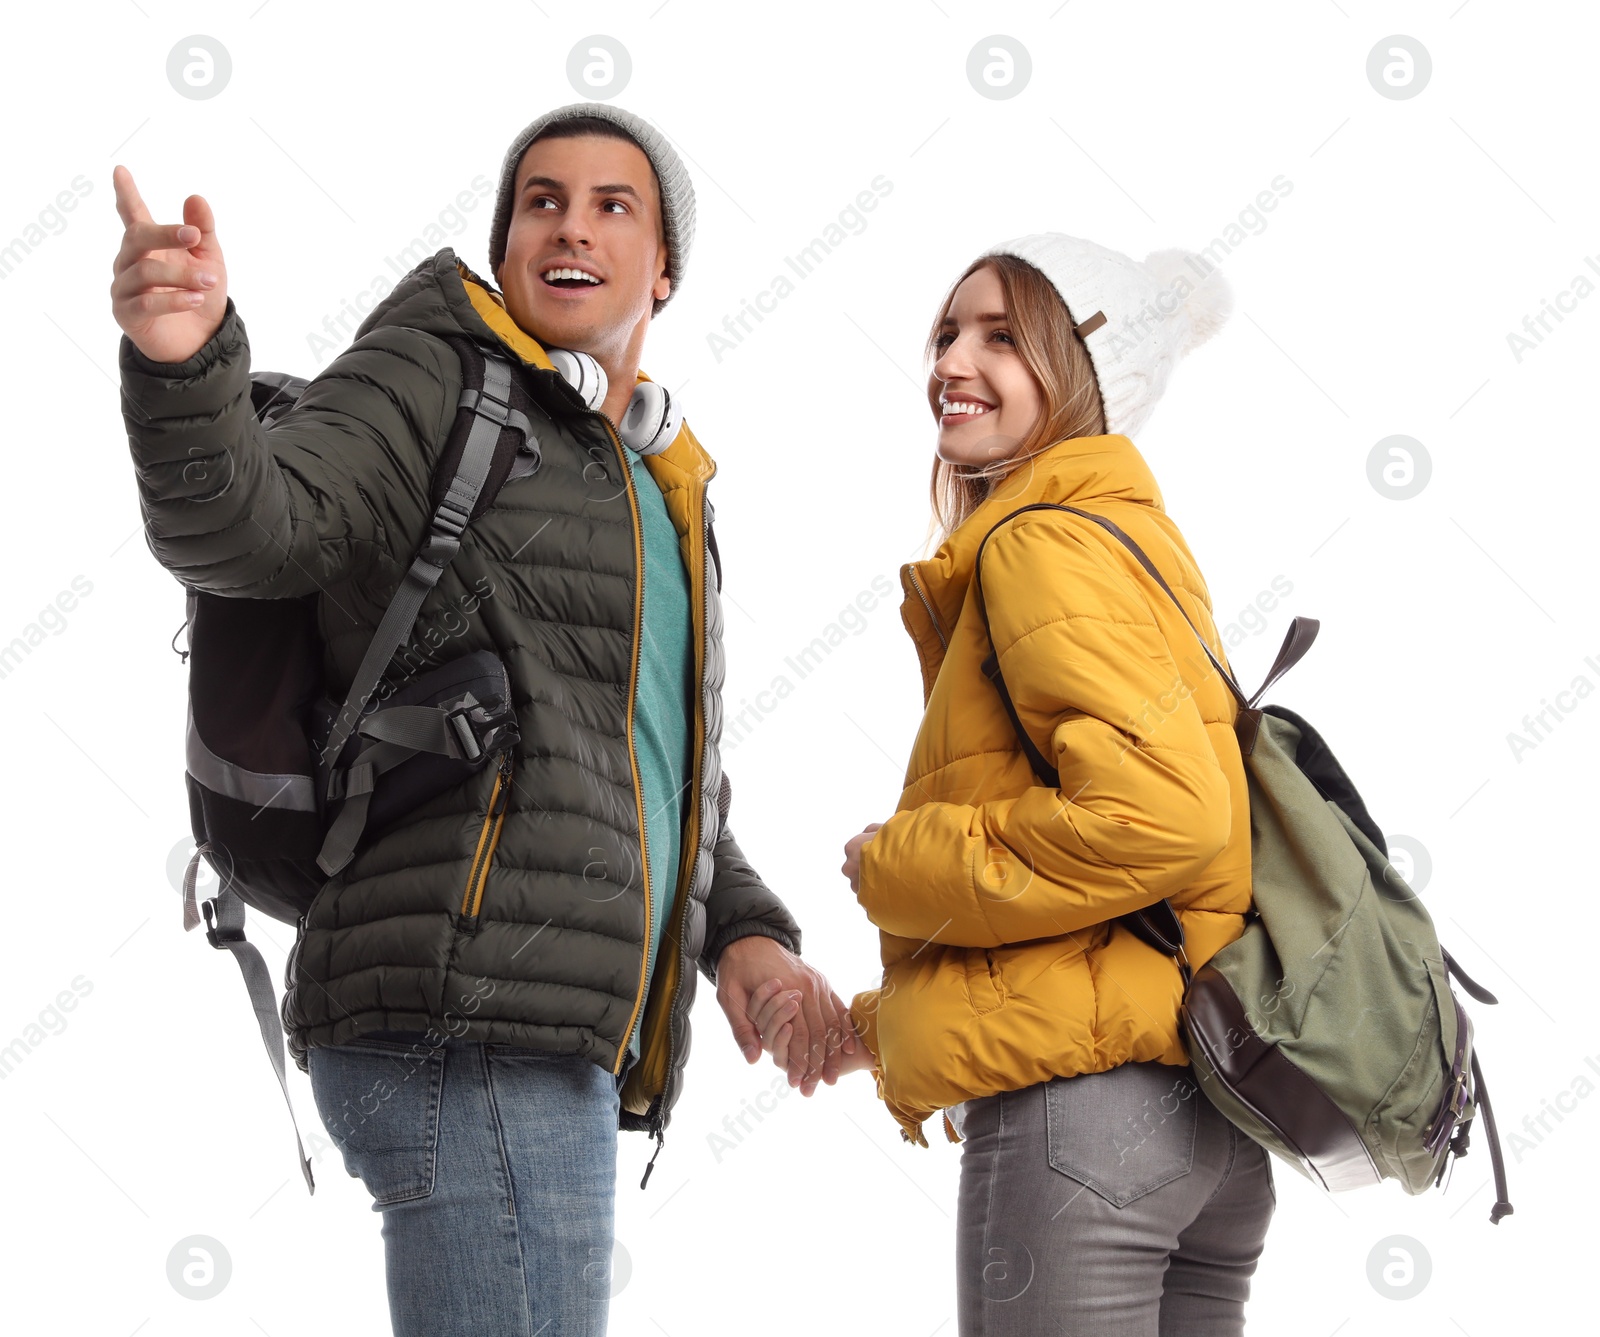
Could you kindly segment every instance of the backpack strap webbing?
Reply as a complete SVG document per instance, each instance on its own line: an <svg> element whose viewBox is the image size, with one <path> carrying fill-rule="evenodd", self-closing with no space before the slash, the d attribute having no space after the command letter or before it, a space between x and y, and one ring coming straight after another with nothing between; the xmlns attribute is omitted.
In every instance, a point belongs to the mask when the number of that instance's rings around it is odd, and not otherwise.
<svg viewBox="0 0 1600 1337"><path fill-rule="evenodd" d="M1116 524L1104 516L1061 504L1040 502L1023 506L1002 517L986 532L975 557L974 582L979 610L991 649L980 669L992 681L1034 772L1043 784L1059 790L1060 775L1024 728L1000 668L982 588L981 573L983 553L988 542L1000 527L1028 511L1048 509L1070 512L1099 524L1125 545L1170 599L1193 631L1211 663L1241 705L1240 716L1254 712L1254 702L1307 652L1320 625L1315 619L1295 618L1270 673L1254 697L1247 698L1227 668L1221 663L1162 575L1139 545ZM1146 944L1176 960L1186 986L1191 977L1182 923L1168 901L1164 899L1119 917L1119 921Z"/></svg>
<svg viewBox="0 0 1600 1337"><path fill-rule="evenodd" d="M477 508L506 427L514 429L527 441L533 436L530 420L511 404L512 371L508 360L491 350L482 349L482 387L464 384L457 407L471 411L470 429L453 476L431 518L427 536L384 615L353 678L347 699L335 720L320 757L330 766L340 755L396 651L409 636L421 606L459 550L461 536ZM371 793L372 772L362 772L355 789L347 787L339 771L330 775L329 799L344 797L344 805L326 835L316 863L326 875L333 876L348 864L364 829ZM388 752L364 758L359 764L388 762L391 766L400 760L390 743ZM477 366L462 357L463 376L470 380Z"/></svg>
<svg viewBox="0 0 1600 1337"><path fill-rule="evenodd" d="M284 1097L295 1132L299 1165L310 1194L315 1192L314 1179L287 1088L284 1031L270 974L258 949L246 940L244 933L246 906L223 878L218 895L203 902L207 938L213 947L231 952L240 969L264 1045ZM199 859L210 848L209 841L196 849L186 868L183 885L186 929L196 926L199 918L195 913L195 888Z"/></svg>
<svg viewBox="0 0 1600 1337"><path fill-rule="evenodd" d="M521 445L535 442L531 422L511 401L512 368L497 350L477 346L473 357L461 345L469 341L452 339L462 363L463 386L458 401L458 416L439 460L448 462L460 432L460 409L471 412L470 425L451 479L430 520L428 533L371 641L321 755L337 759L393 655L409 635L423 601L460 548L460 537L471 519L492 502L497 483L504 480L516 452L497 449L507 427L521 434ZM295 1131L299 1164L309 1192L315 1194L314 1180L287 1088L284 1030L271 977L259 950L244 937L246 906L222 876L218 894L203 903L209 942L217 949L231 951L239 966L264 1043L285 1099ZM413 748L379 738L363 752L363 780L396 760L438 742L449 748L453 741L422 728L415 714L409 711L394 722L400 737ZM348 862L365 823L368 793L347 803L326 838L317 863L330 877ZM195 886L200 858L211 848L202 844L189 860L184 879L184 929L198 926ZM349 779L343 771L330 771L329 784L342 795Z"/></svg>
<svg viewBox="0 0 1600 1337"><path fill-rule="evenodd" d="M1512 1214L1514 1210L1507 1197L1508 1189L1502 1151L1495 1120L1475 1047L1471 1056L1471 1068L1474 1080L1474 1102L1481 1107L1488 1138L1497 1199L1490 1211L1490 1222L1496 1225L1503 1216ZM1461 1148L1465 1149L1464 1134Z"/></svg>

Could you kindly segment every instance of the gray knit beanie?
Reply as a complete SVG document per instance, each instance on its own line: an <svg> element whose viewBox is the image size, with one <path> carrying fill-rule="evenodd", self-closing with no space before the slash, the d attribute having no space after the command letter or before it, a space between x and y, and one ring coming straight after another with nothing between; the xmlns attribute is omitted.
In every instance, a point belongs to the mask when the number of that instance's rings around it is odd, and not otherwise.
<svg viewBox="0 0 1600 1337"><path fill-rule="evenodd" d="M508 149L503 162L491 228L489 254L491 274L497 269L504 259L512 209L516 174L523 153L539 134L554 123L581 117L596 117L612 123L625 132L645 154L655 172L661 202L671 290L667 298L654 303L651 315L655 315L679 290L695 228L695 200L692 182L685 166L664 135L645 120L614 105L591 101L564 105L537 118L519 133Z"/></svg>

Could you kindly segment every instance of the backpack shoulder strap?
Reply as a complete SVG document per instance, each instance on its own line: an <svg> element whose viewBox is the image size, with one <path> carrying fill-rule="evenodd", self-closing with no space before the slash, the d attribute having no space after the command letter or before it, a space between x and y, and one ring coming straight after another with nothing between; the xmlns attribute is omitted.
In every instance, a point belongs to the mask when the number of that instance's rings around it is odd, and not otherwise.
<svg viewBox="0 0 1600 1337"><path fill-rule="evenodd" d="M1022 725L999 665L982 590L981 569L983 550L998 528L1027 511L1042 509L1064 510L1099 523L1127 547L1173 602L1195 634L1210 661L1241 705L1241 716L1252 713L1254 698L1247 699L1235 680L1217 658L1164 578L1138 544L1110 519L1073 507L1052 503L1033 503L1009 513L990 528L981 542L975 559L974 580L979 608L990 650L980 669L994 685L1029 762L1041 782L1052 788L1060 788L1059 771L1051 765ZM1185 935L1180 919L1166 899L1118 918L1126 927L1148 945L1176 959L1187 985L1192 973L1185 952ZM1302 656L1316 635L1317 621L1296 617L1272 671L1257 696Z"/></svg>
<svg viewBox="0 0 1600 1337"><path fill-rule="evenodd" d="M1117 525L1106 517L1073 507L1055 503L1034 503L1017 509L1004 517L989 530L980 544L976 561L975 580L978 584L978 598L987 634L988 620L982 597L981 582L981 564L983 549L996 530L1017 516L1031 510L1048 509L1066 511L1097 523L1109 532L1131 551L1142 567L1168 596L1195 634L1212 665L1222 677L1244 709L1253 705L1253 699L1247 699L1230 672L1224 667L1194 623L1163 576L1139 545ZM1261 691L1296 662L1304 653L1314 636L1316 623L1306 618L1313 630L1304 645L1285 663L1285 653L1280 652L1279 661Z"/></svg>
<svg viewBox="0 0 1600 1337"><path fill-rule="evenodd" d="M462 361L463 388L458 399L458 414L435 471L434 506L427 535L367 649L322 755L331 760L339 755L393 655L409 634L421 605L455 555L467 524L490 505L520 449L537 446L528 416L513 401L514 374L508 360L495 350L470 346L469 340L451 340ZM207 937L213 947L231 952L238 963L265 1047L286 1102L295 1131L299 1166L310 1193L316 1187L287 1088L283 1025L269 971L258 949L245 938L245 904L224 877L218 895L204 903ZM366 802L346 802L318 857L318 865L330 876L348 862L364 825ZM256 373L252 379L252 403L266 427L291 408L306 385L304 379L273 373ZM184 928L197 927L196 882L199 862L210 846L196 849L184 874ZM330 770L329 784L344 777Z"/></svg>
<svg viewBox="0 0 1600 1337"><path fill-rule="evenodd" d="M488 485L498 464L501 482L522 442L535 440L528 415L512 405L513 372L509 361L498 352L474 345L470 359L462 347L463 388L458 401L458 417L441 457L440 473L446 479L439 493L426 536L370 642L319 757L325 767L338 758L395 652L409 635L422 603L457 553L465 527L492 502L496 488ZM330 877L353 856L354 839L332 830L317 863ZM522 439L512 438L509 452L501 447L508 428Z"/></svg>
<svg viewBox="0 0 1600 1337"><path fill-rule="evenodd" d="M539 466L540 446L531 424L534 417L550 417L529 391L525 380L503 349L480 342L463 334L445 337L460 362L462 381L457 417L435 463L430 493L431 504L437 508L446 498L456 473L462 468L472 421L480 407L497 414L504 411L509 425L517 429L519 436L502 432L494 446L484 480L468 519L475 520L494 503L500 489L514 471L531 471ZM532 462L518 460L519 454L532 457Z"/></svg>

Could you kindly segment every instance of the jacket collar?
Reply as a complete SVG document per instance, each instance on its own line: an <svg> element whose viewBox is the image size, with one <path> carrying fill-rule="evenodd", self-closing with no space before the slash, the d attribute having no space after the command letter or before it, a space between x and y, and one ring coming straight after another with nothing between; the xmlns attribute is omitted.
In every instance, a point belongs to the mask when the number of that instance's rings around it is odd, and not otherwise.
<svg viewBox="0 0 1600 1337"><path fill-rule="evenodd" d="M472 310L487 329L505 348L526 364L550 371L554 368L540 343L518 325L506 309L501 294L456 257L454 266ZM646 466L658 481L669 481L683 485L708 482L716 471L716 464L686 426L665 450L643 457ZM640 369L636 380L642 382L651 379Z"/></svg>
<svg viewBox="0 0 1600 1337"><path fill-rule="evenodd" d="M943 636L947 637L956 624L972 574L979 545L991 528L1013 510L1037 502L1075 505L1092 511L1095 504L1113 500L1165 509L1160 490L1148 464L1127 435L1109 434L1069 439L1054 444L1012 473L955 529L929 558L905 564L901 570L907 605L906 623L911 629L928 621L925 611L919 624L910 605L920 605L917 585L932 604Z"/></svg>

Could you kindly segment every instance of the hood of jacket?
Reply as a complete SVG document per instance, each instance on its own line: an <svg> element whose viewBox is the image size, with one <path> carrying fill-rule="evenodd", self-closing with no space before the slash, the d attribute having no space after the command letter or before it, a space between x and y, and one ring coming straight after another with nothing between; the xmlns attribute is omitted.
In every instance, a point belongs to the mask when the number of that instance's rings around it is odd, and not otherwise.
<svg viewBox="0 0 1600 1337"><path fill-rule="evenodd" d="M371 331L386 326L402 327L441 337L463 333L483 342L498 343L538 376L540 389L582 412L583 401L554 368L542 345L516 323L495 286L475 273L448 246L409 272L369 313L355 332L356 342ZM666 449L642 458L654 476L663 473L670 479L704 484L716 474L716 463L690 431L682 429ZM641 369L635 379L639 383L652 379Z"/></svg>

